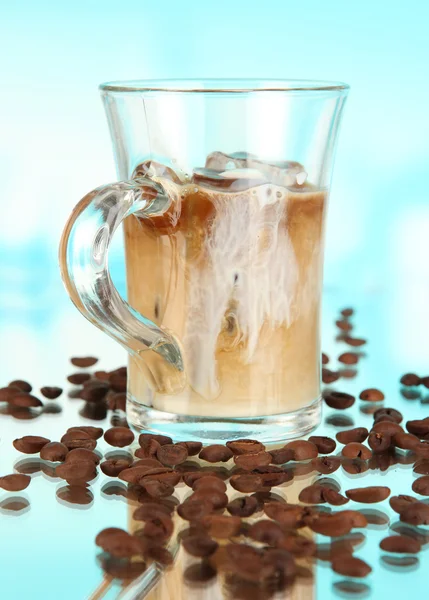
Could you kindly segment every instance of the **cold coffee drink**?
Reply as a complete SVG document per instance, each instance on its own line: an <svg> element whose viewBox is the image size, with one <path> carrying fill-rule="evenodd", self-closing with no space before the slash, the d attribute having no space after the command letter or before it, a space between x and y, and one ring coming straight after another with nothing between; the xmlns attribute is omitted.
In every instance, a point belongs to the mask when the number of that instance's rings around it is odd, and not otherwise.
<svg viewBox="0 0 429 600"><path fill-rule="evenodd" d="M144 161L136 168L133 177L145 175L161 185L171 199L170 209L163 215L151 218L128 217L124 222L127 270L128 302L139 312L173 334L181 342L186 383L181 391L172 393L162 385L162 373L158 378L158 389L154 388L137 363L130 360L129 392L135 401L159 410L179 414L212 417L252 417L292 412L311 404L319 397L320 364L319 321L323 260L323 226L326 190L317 188L308 181L304 167L296 162L268 163L245 153L226 154L215 152L207 157L206 166L186 175L166 162Z"/></svg>

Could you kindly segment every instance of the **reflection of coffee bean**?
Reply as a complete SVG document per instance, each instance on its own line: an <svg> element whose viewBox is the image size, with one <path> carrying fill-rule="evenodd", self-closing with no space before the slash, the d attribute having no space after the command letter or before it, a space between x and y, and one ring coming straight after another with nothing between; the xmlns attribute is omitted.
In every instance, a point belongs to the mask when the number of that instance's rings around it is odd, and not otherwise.
<svg viewBox="0 0 429 600"><path fill-rule="evenodd" d="M177 446L178 445L180 445L186 447L188 454L188 456L194 456L198 455L202 448L202 444L201 442L191 441L187 441L183 442L178 442Z"/></svg>
<svg viewBox="0 0 429 600"><path fill-rule="evenodd" d="M240 517L244 518L252 516L258 509L258 502L256 498L251 496L242 496L244 497L237 498L230 502L227 506L227 510L231 515Z"/></svg>
<svg viewBox="0 0 429 600"><path fill-rule="evenodd" d="M40 451L40 457L41 459L53 462L63 462L65 459L69 451L67 447L63 444L59 442L51 442L43 446L43 447Z"/></svg>
<svg viewBox="0 0 429 600"><path fill-rule="evenodd" d="M367 439L368 435L368 431L364 426L355 428L339 432L336 434L336 438L339 442L343 444L347 444L353 442L363 443Z"/></svg>
<svg viewBox="0 0 429 600"><path fill-rule="evenodd" d="M369 467L367 462L365 460L357 459L352 459L346 458L342 460L342 465L343 470L350 474L354 475L356 474L360 474L367 471Z"/></svg>
<svg viewBox="0 0 429 600"><path fill-rule="evenodd" d="M225 539L233 537L239 534L241 526L241 519L235 516L219 515L211 514L213 515L208 515L202 518L201 523L211 537L218 539Z"/></svg>
<svg viewBox="0 0 429 600"><path fill-rule="evenodd" d="M185 462L188 457L188 451L186 447L182 445L176 444L166 444L159 447L156 454L157 458L162 464L170 466L174 466Z"/></svg>
<svg viewBox="0 0 429 600"><path fill-rule="evenodd" d="M323 383L328 384L332 383L338 380L340 376L340 374L324 367L322 367L322 379Z"/></svg>
<svg viewBox="0 0 429 600"><path fill-rule="evenodd" d="M353 459L358 458L364 460L371 458L372 454L369 448L360 443L354 442L350 442L344 446L341 452L344 457Z"/></svg>
<svg viewBox="0 0 429 600"><path fill-rule="evenodd" d="M385 551L396 553L407 554L412 553L412 554L420 552L421 546L419 541L408 536L402 535L396 535L392 536L389 536L383 539L380 543L380 548Z"/></svg>
<svg viewBox="0 0 429 600"><path fill-rule="evenodd" d="M186 568L184 572L183 577L186 583L191 586L194 584L203 584L208 582L215 578L217 574L216 570L211 566L204 562L193 564Z"/></svg>
<svg viewBox="0 0 429 600"><path fill-rule="evenodd" d="M110 410L115 411L121 411L126 412L126 393L122 392L115 393L110 391L106 396L107 405Z"/></svg>
<svg viewBox="0 0 429 600"><path fill-rule="evenodd" d="M109 383L97 380L90 380L84 384L84 389L80 392L79 397L84 400L91 403L97 403L102 401L106 397L109 390Z"/></svg>
<svg viewBox="0 0 429 600"><path fill-rule="evenodd" d="M403 418L402 414L397 410L393 408L380 408L375 411L373 415L374 419L381 420L382 415L383 416L392 418L394 422L398 423L398 424L402 422Z"/></svg>
<svg viewBox="0 0 429 600"><path fill-rule="evenodd" d="M253 547L242 544L230 544L226 546L226 551L228 559L229 569L230 571L235 573L240 577L247 581L257 582L263 579L272 572L272 568L268 568L263 564L262 553Z"/></svg>
<svg viewBox="0 0 429 600"><path fill-rule="evenodd" d="M267 466L271 463L272 457L270 453L265 451L263 451L256 453L250 453L238 455L234 456L234 461L237 466L242 469L250 471L258 467Z"/></svg>
<svg viewBox="0 0 429 600"><path fill-rule="evenodd" d="M278 449L270 450L269 453L271 456L271 463L275 465L279 465L284 464L292 460L293 460L294 454L292 450L286 447Z"/></svg>
<svg viewBox="0 0 429 600"><path fill-rule="evenodd" d="M340 467L341 463L341 459L336 456L325 456L312 459L312 464L315 470L323 474L330 474L336 471Z"/></svg>
<svg viewBox="0 0 429 600"><path fill-rule="evenodd" d="M206 534L202 533L188 536L182 539L182 544L186 551L192 556L202 558L207 557L211 555L216 551L218 547L218 543Z"/></svg>
<svg viewBox="0 0 429 600"><path fill-rule="evenodd" d="M116 477L125 469L129 467L129 462L126 460L120 460L122 459L115 460L111 459L105 461L100 464L101 471L106 475L112 477Z"/></svg>
<svg viewBox="0 0 429 600"><path fill-rule="evenodd" d="M237 439L239 440L227 441L226 446L235 454L233 455L238 455L250 453L256 453L265 450L265 446L260 442L256 440L248 439Z"/></svg>
<svg viewBox="0 0 429 600"><path fill-rule="evenodd" d="M289 449L293 451L293 460L297 461L307 460L318 457L318 450L316 445L309 441L303 440L296 440L288 443L286 446Z"/></svg>
<svg viewBox="0 0 429 600"><path fill-rule="evenodd" d="M50 440L46 438L39 436L29 436L25 436L21 438L13 440L13 445L15 449L23 453L28 454L35 454L40 452L40 451Z"/></svg>
<svg viewBox="0 0 429 600"><path fill-rule="evenodd" d="M384 500L389 497L390 493L390 488L383 486L366 486L368 487L357 488L348 490L345 492L347 497L352 500L356 502L363 503L375 503L380 502Z"/></svg>
<svg viewBox="0 0 429 600"><path fill-rule="evenodd" d="M320 454L330 454L335 451L336 446L336 442L332 438L325 436L310 436L308 441L316 445L317 449Z"/></svg>
<svg viewBox="0 0 429 600"><path fill-rule="evenodd" d="M344 555L344 556L334 558L332 565L332 569L337 573L344 576L351 577L364 577L368 575L372 570L370 566L364 561L358 558L351 556Z"/></svg>
<svg viewBox="0 0 429 600"><path fill-rule="evenodd" d="M124 447L130 445L134 440L134 434L129 428L123 427L113 427L104 432L104 439L109 445L117 447Z"/></svg>
<svg viewBox="0 0 429 600"><path fill-rule="evenodd" d="M402 385L407 386L416 386L420 384L420 377L413 373L406 373L401 377L400 382Z"/></svg>
<svg viewBox="0 0 429 600"><path fill-rule="evenodd" d="M150 520L156 518L161 514L171 515L170 509L164 505L157 503L153 502L149 502L140 506L134 511L133 515L133 519L139 521L143 521Z"/></svg>
<svg viewBox="0 0 429 600"><path fill-rule="evenodd" d="M335 321L336 325L340 330L348 332L352 330L353 328L352 324L348 321L349 320L345 318Z"/></svg>
<svg viewBox="0 0 429 600"><path fill-rule="evenodd" d="M66 485L59 488L56 493L57 498L61 500L70 504L75 504L81 506L89 505L94 501L94 497L90 489L83 485Z"/></svg>
<svg viewBox="0 0 429 600"><path fill-rule="evenodd" d="M352 406L355 401L355 397L349 394L342 392L330 391L323 394L324 401L329 407L338 410L343 410L348 408Z"/></svg>
<svg viewBox="0 0 429 600"><path fill-rule="evenodd" d="M374 402L378 402L384 400L385 397L383 393L379 390L375 388L369 388L362 391L359 396L360 399L365 401Z"/></svg>
<svg viewBox="0 0 429 600"><path fill-rule="evenodd" d="M62 394L63 390L62 388L53 386L45 386L39 389L41 393L45 398L53 400L57 398Z"/></svg>
<svg viewBox="0 0 429 600"><path fill-rule="evenodd" d="M223 462L227 462L233 455L232 450L228 447L224 446L220 444L214 444L203 448L199 454L199 458L208 462L212 463Z"/></svg>
<svg viewBox="0 0 429 600"><path fill-rule="evenodd" d="M14 492L21 491L27 488L30 483L31 479L30 475L20 474L12 474L0 477L0 488L5 489L3 490Z"/></svg>
<svg viewBox="0 0 429 600"><path fill-rule="evenodd" d="M140 434L138 441L139 445L143 447L146 441L149 440L155 440L160 444L158 445L172 444L173 442L172 438L168 436L160 434Z"/></svg>

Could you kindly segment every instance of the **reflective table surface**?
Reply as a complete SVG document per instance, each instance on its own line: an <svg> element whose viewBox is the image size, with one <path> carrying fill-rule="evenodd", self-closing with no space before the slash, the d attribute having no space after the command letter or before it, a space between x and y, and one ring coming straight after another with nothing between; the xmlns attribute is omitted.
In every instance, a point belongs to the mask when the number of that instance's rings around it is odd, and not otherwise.
<svg viewBox="0 0 429 600"><path fill-rule="evenodd" d="M125 417L124 413L108 411L102 407L95 411L73 396L73 386L66 381L66 376L78 370L69 363L69 356L95 355L101 359L93 369L111 370L126 363L126 354L103 334L84 321L61 293L35 313L12 307L3 310L0 358L0 387L17 378L30 380L37 396L41 385L64 386L64 393L56 401L46 400L43 412L11 414L4 403L0 404L0 475L16 472L31 473L31 483L25 491L16 493L0 490L2 597L10 599L63 600L148 598L152 600L239 598L311 599L358 598L398 598L425 588L429 557L424 544L420 553L405 560L380 550L379 543L382 538L400 530L399 516L390 508L388 500L372 505L349 503L344 507L363 510L371 522L366 529L358 530L363 536L354 553L371 565L373 571L363 580L352 579L333 573L328 562L317 559L299 561L300 569L294 586L272 596L260 588L237 588L221 576L204 583L190 583L182 573L196 561L179 548L177 533L184 525L178 522L170 547L177 560L166 573L154 563L133 582L124 583L106 576L99 564L100 551L94 540L99 531L107 527L118 527L133 531L137 526L131 518L137 502L127 497L127 486L118 479L106 477L101 471L84 491L77 493L55 475L55 466L32 456L21 454L11 445L14 439L28 434L44 436L58 441L68 427L85 424L107 428ZM427 311L411 285L408 290L374 289L352 294L333 289L325 290L323 316L323 349L330 357L329 368L340 368L337 357L349 347L335 339L339 332L335 325L340 309L351 305L355 310L353 334L367 339L354 377L340 379L329 387L357 395L365 388L376 387L383 391L387 399L376 406L395 407L404 414L404 421L428 416L429 390L421 386L417 389L405 389L398 383L402 374L409 371L429 376L429 357ZM391 489L391 494L413 494L410 487L415 479L409 453L400 451L390 465L372 465L365 473L350 475L341 468L328 477L344 490L355 487L383 484ZM333 437L341 428L360 425L371 428L371 404L357 400L352 408L338 412L324 406L323 421L316 433ZM291 481L271 491L296 503L300 489L323 477L302 465ZM102 455L116 451L101 438L96 449ZM191 491L181 483L174 494L180 499ZM318 544L329 544L329 538L309 533ZM429 528L407 528L425 534ZM241 495L229 488L230 497Z"/></svg>

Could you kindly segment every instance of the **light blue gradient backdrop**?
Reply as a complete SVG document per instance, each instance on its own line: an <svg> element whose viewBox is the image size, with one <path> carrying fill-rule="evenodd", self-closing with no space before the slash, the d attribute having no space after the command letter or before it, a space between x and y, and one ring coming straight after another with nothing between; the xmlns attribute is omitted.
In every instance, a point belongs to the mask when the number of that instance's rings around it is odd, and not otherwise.
<svg viewBox="0 0 429 600"><path fill-rule="evenodd" d="M133 78L183 77L277 77L345 80L351 87L340 134L328 222L325 288L325 314L332 320L335 302L358 303L366 334L372 334L377 361L367 366L367 375L387 379L394 395L398 373L411 368L424 372L429 366L429 224L428 167L429 151L428 4L422 1L364 0L359 2L266 0L261 1L157 1L77 0L70 2L28 1L10 3L0 9L0 207L0 385L16 376L27 376L38 385L50 370L44 352L58 373L65 374L67 357L84 349L104 356L103 367L112 368L125 360L122 350L82 319L65 296L57 266L57 247L63 225L76 202L92 188L116 178L109 137L97 87L100 81ZM113 253L113 271L121 290L120 251ZM396 586L396 575L385 578Z"/></svg>

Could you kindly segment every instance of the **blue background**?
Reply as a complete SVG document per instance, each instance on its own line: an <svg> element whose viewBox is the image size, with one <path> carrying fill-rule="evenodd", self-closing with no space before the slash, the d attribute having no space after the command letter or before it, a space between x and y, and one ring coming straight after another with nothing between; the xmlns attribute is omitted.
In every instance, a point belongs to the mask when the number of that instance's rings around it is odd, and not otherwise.
<svg viewBox="0 0 429 600"><path fill-rule="evenodd" d="M429 207L427 173L429 151L428 5L419 0L395 1L243 1L95 1L54 2L45 0L10 3L0 9L0 188L0 386L15 377L27 377L36 384L63 385L69 356L83 352L103 356L103 368L113 368L126 361L122 349L78 315L63 290L57 266L57 247L63 226L75 203L91 189L116 178L110 141L97 87L104 80L171 77L264 77L344 80L351 85L339 138L327 230L324 323L324 349L334 353L332 325L336 309L345 304L357 305L363 335L372 335L371 356L375 358L365 367L365 382L382 383L391 405L398 401L397 381L400 373L411 369L421 373L429 371ZM391 592L404 588L398 575L377 570L371 582L380 574ZM116 280L122 290L124 285L119 241L111 261ZM81 591L90 589L98 574L81 571L79 582ZM329 569L320 569L321 595L325 599L331 584ZM376 541L359 555L379 560ZM3 539L15 535L13 518L3 532ZM62 597L82 597L72 583ZM86 521L76 521L76 548ZM1 470L10 469L4 455L0 455ZM423 565L411 578L423 577ZM420 404L407 409L419 414ZM43 519L43 508L32 508ZM116 517L118 525L126 520L124 515Z"/></svg>

